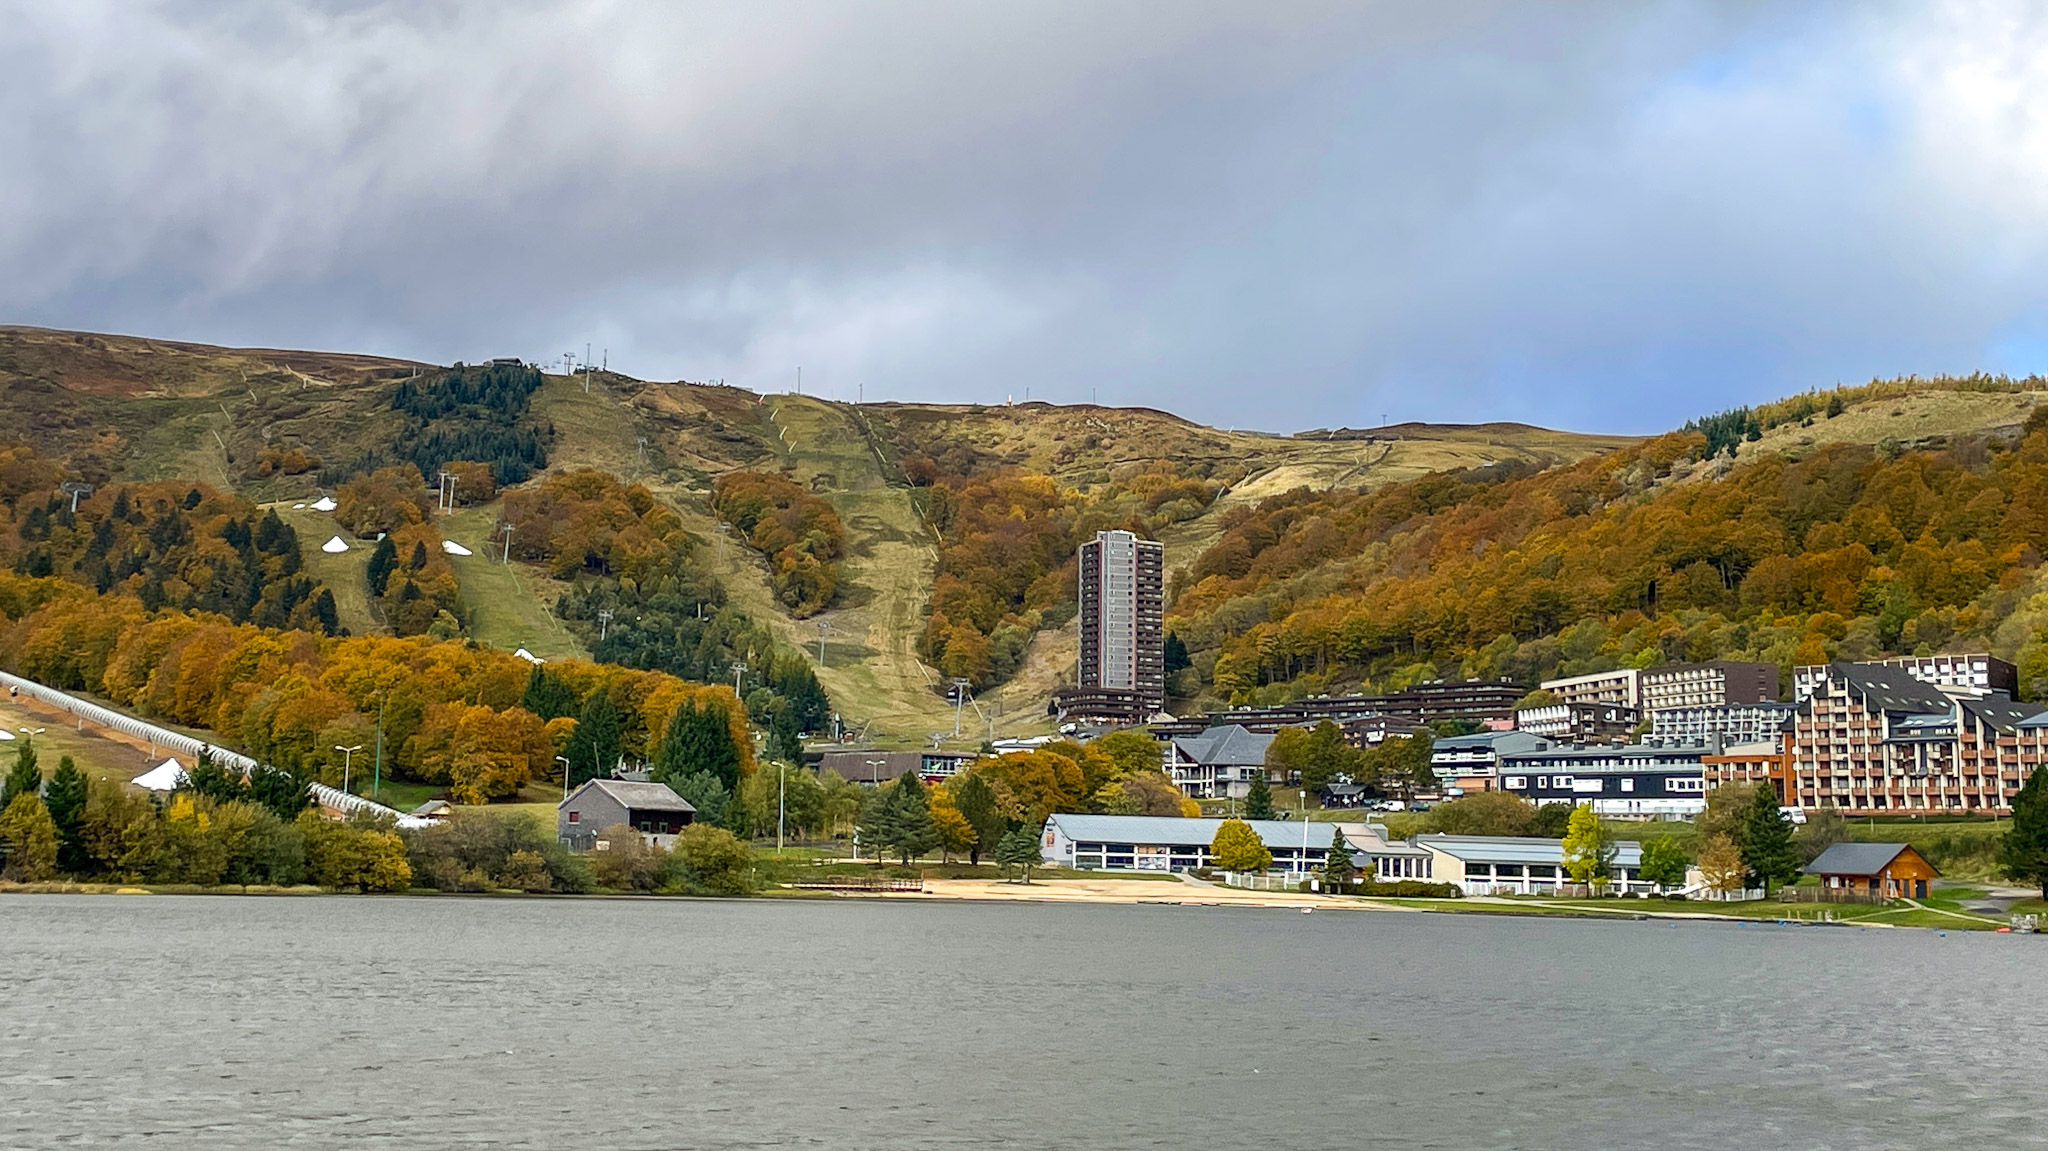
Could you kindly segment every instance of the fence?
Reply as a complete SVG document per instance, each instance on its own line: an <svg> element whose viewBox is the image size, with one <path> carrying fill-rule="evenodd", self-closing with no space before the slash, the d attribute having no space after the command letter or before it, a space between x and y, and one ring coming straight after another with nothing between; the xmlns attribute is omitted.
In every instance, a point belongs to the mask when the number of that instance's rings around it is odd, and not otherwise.
<svg viewBox="0 0 2048 1151"><path fill-rule="evenodd" d="M1308 877L1306 873L1288 873L1278 874L1225 872L1223 876L1224 883L1228 886L1250 890L1299 892L1300 884Z"/></svg>
<svg viewBox="0 0 2048 1151"><path fill-rule="evenodd" d="M792 887L805 890L866 892L899 892L922 893L924 888L923 880L911 879L847 876L834 876L817 879L798 880L792 883Z"/></svg>
<svg viewBox="0 0 2048 1151"><path fill-rule="evenodd" d="M1883 895L1857 891L1848 888L1806 887L1787 886L1779 892L1779 901L1789 903L1811 903L1881 905L1887 904L1892 901Z"/></svg>

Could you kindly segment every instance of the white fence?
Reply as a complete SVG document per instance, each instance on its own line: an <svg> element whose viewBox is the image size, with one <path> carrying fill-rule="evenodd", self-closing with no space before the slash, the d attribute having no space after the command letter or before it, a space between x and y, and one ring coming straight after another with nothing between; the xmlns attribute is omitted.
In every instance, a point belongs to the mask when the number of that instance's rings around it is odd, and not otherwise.
<svg viewBox="0 0 2048 1151"><path fill-rule="evenodd" d="M85 700L10 673L0 672L0 683L10 690L64 710L88 723L150 742L155 747L182 753L194 759L204 752L216 763L249 774L257 765L256 759ZM365 812L396 820L399 827L426 827L430 821L405 815L367 799L316 783L311 786L312 799L323 807L350 814Z"/></svg>

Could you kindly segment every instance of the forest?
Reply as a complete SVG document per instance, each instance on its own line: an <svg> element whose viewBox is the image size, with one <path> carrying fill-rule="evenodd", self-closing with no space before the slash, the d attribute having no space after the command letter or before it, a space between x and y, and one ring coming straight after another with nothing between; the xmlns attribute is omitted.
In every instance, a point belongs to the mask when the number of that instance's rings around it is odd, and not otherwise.
<svg viewBox="0 0 2048 1151"><path fill-rule="evenodd" d="M401 380L394 388L389 407L403 418L388 450L371 452L320 474L322 483L335 486L357 475L400 464L411 464L421 475L432 476L452 461L468 461L487 465L496 486L517 484L546 468L553 428L528 419L531 395L545 382L539 370L517 364L457 365L420 378Z"/></svg>
<svg viewBox="0 0 2048 1151"><path fill-rule="evenodd" d="M384 771L392 778L446 786L460 803L514 796L529 780L561 779L554 758L577 739L580 717L593 706L610 715L607 740L594 749L594 764L654 759L673 713L684 704L718 711L741 733L735 770L743 778L755 764L742 705L728 685L691 684L666 673L571 660L550 661L547 672L560 687L560 707L548 716L524 707L533 666L511 654L457 640L416 637L342 637L234 623L218 615L163 609L151 614L133 597L104 595L70 581L0 574L0 661L29 677L61 688L94 692L150 718L207 730L276 768L338 785L343 766L336 746L380 747Z"/></svg>
<svg viewBox="0 0 2048 1151"><path fill-rule="evenodd" d="M2037 546L2048 528L2048 412L2038 412L2014 437L1971 436L1929 451L1835 442L1798 459L1772 454L1736 463L1704 462L1709 437L1698 431L1669 434L1630 449L1531 475L1502 470L1441 474L1373 491L1293 492L1229 514L1223 538L1178 578L1168 621L1222 699L1265 699L1360 682L1384 688L1440 676L1536 678L1675 660L1741 658L1796 665L1979 644L2018 660L2027 694L2048 692L2048 603Z"/></svg>
<svg viewBox="0 0 2048 1151"><path fill-rule="evenodd" d="M831 503L781 476L743 471L720 476L714 486L713 506L718 515L736 529L769 562L772 587L779 601L798 619L814 615L832 604L840 582L840 563L844 550L844 529Z"/></svg>
<svg viewBox="0 0 2048 1151"><path fill-rule="evenodd" d="M906 473L924 481L920 494L927 521L940 544L928 619L919 643L920 653L947 676L967 677L979 689L1007 680L1022 664L1027 645L1038 629L1063 625L1075 610L1075 549L1099 530L1129 529L1149 538L1166 525L1200 515L1222 490L1222 484L1168 464L1126 468L1110 483L1090 492L1061 487L1053 478L1008 469L967 476L939 474L928 459L906 460Z"/></svg>
<svg viewBox="0 0 2048 1151"><path fill-rule="evenodd" d="M294 530L269 511L262 513L242 498L183 483L119 484L94 490L72 510L69 497L18 498L12 503L0 550L16 574L63 578L108 595L130 597L146 609L171 608L217 614L233 621L272 627L299 627L331 635L338 629L333 593L300 571L299 541ZM24 448L21 459L33 460Z"/></svg>

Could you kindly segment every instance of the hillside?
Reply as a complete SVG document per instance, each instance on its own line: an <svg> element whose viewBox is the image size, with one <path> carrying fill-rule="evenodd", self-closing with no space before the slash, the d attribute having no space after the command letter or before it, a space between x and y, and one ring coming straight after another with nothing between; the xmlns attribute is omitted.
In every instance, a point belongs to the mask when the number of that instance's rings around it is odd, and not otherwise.
<svg viewBox="0 0 2048 1151"><path fill-rule="evenodd" d="M944 682L961 675L977 686L965 727L1000 735L1046 730L1045 699L1072 669L1071 545L1100 526L1131 526L1162 539L1185 599L1174 619L1197 649L1197 693L1236 698L1479 668L1482 642L1431 646L1409 635L1407 656L1297 652L1303 607L1349 619L1344 597L1387 597L1419 572L1465 570L1409 541L1444 517L1477 516L1489 501L1591 483L1603 509L1684 486L1723 485L1764 460L1799 461L1853 444L1884 455L1949 454L1967 472L2016 435L2040 396L2027 382L1905 380L1795 398L1720 418L1733 451L1687 452L1649 469L1638 438L1567 433L1509 423L1319 429L1294 435L1206 427L1158 410L1077 405L848 404L713 385L636 380L618 373L532 376L532 390L469 407L420 406L450 369L376 356L213 347L117 336L0 327L0 383L21 438L66 476L96 483L166 479L204 483L277 510L296 531L306 574L332 591L342 626L357 632L384 626L363 585L364 548L329 556L317 545L345 530L333 515L302 506L360 468L448 457L465 443L506 443L502 429L530 429L539 472L511 480L514 492L584 467L645 487L697 541L691 562L721 587L722 601L812 663L838 711L886 742L913 744L954 728ZM531 562L489 563L483 553L505 515L503 494L464 489L464 506L437 529L478 555L452 558L467 634L485 643L571 657L593 650L595 622L557 619L554 601L573 586ZM778 597L766 559L721 527L711 499L715 480L742 472L781 475L831 504L844 531L835 595L823 610L798 619ZM1555 666L1642 655L1605 642L1560 658ZM1568 610L1614 620L1650 605L1572 602ZM1474 540L1481 576L1508 536ZM1386 509L1419 499L1440 503L1389 522ZM1541 635L1508 629L1519 645L1564 634L1567 622ZM1607 587L1596 570L1561 590Z"/></svg>

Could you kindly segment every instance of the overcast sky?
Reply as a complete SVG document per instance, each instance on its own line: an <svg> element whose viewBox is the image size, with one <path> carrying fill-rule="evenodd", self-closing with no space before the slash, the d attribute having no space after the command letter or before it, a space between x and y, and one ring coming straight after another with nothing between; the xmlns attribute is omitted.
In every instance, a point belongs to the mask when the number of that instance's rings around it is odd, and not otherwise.
<svg viewBox="0 0 2048 1151"><path fill-rule="evenodd" d="M1514 419L1583 430L1654 432L1701 413L1816 386L1907 373L2048 371L2048 25L2020 6L1233 4L518 4L0 3L0 320L216 342L377 352L437 361L608 348L612 366L647 379L722 379L759 390L804 390L836 398L1146 403L1220 425L1288 429L1409 419Z"/></svg>

